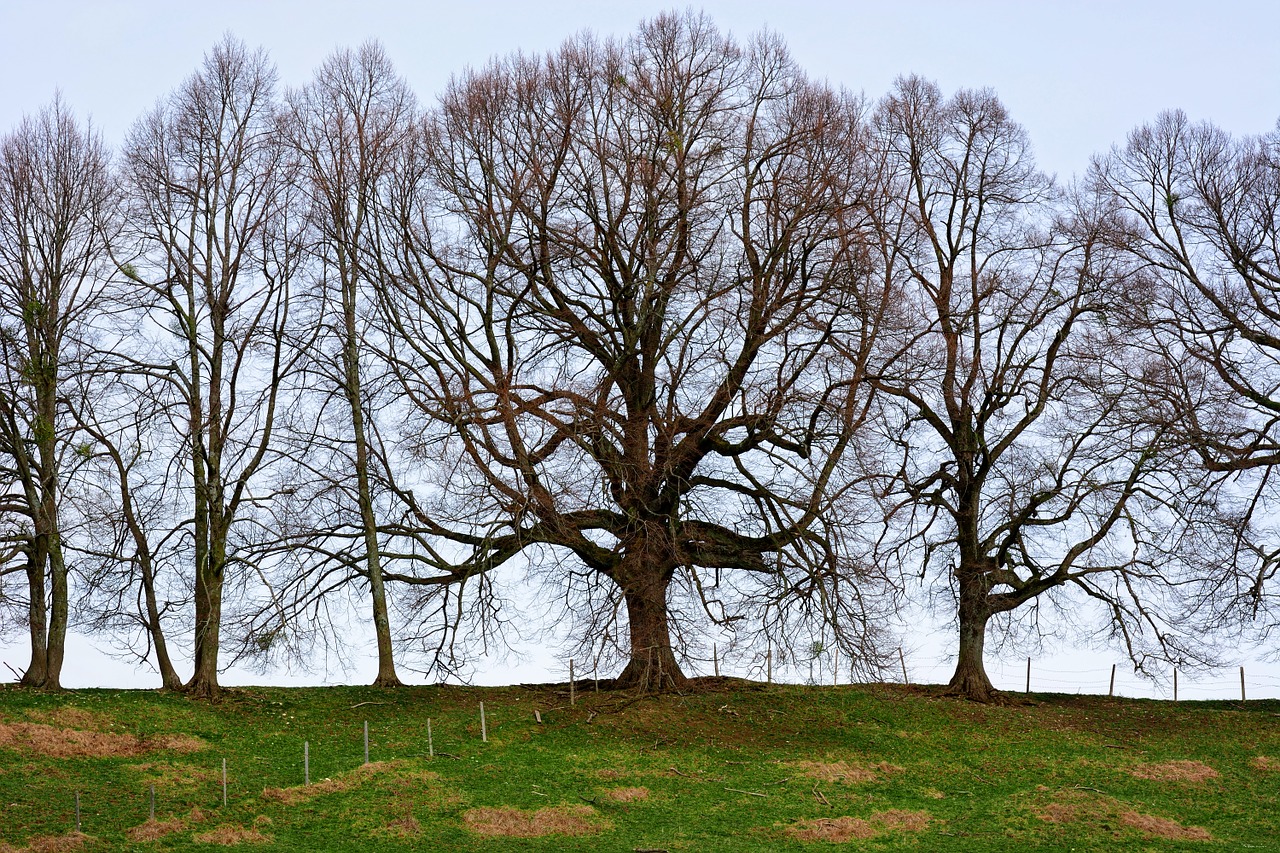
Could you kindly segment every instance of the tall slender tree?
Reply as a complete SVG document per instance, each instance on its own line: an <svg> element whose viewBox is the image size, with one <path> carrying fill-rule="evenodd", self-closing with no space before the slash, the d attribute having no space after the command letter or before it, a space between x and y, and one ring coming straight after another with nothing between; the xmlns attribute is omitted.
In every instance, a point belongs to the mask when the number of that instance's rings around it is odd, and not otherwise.
<svg viewBox="0 0 1280 853"><path fill-rule="evenodd" d="M233 527L264 495L254 495L251 484L265 489L263 471L270 463L284 380L299 355L287 346L291 277L299 259L291 195L293 176L286 173L273 92L276 73L264 51L252 51L228 36L207 54L201 68L130 132L123 154L129 218L138 246L138 258L122 267L148 301L145 328L163 329L172 336L174 360L164 377L190 494L190 551L194 592L194 673L186 687L205 696L218 692L218 660L227 572L237 565Z"/></svg>
<svg viewBox="0 0 1280 853"><path fill-rule="evenodd" d="M321 401L315 427L331 422L326 401L341 400L343 427L334 436L317 429L304 436L320 480L312 505L354 504L355 520L328 511L320 514L325 524L317 529L296 532L286 544L314 572L312 563L349 565L368 583L378 660L376 686L398 686L383 569L376 487L391 472L372 435L374 414L368 374L375 345L374 290L389 287L380 277L387 265L365 256L378 248L373 220L380 208L379 201L415 126L416 100L379 45L369 42L356 51L339 50L322 65L309 85L288 95L284 131L310 199L315 284L308 299L316 330L306 371L321 384L313 398ZM310 584L300 584L296 589L313 590Z"/></svg>
<svg viewBox="0 0 1280 853"><path fill-rule="evenodd" d="M25 562L31 659L21 683L32 686L59 688L69 619L69 573L63 544L62 501L68 470L68 448L77 430L65 407L76 385L72 378L91 331L101 294L112 198L107 152L96 132L81 126L59 99L0 141L0 442L14 486L6 509L21 516L18 549Z"/></svg>

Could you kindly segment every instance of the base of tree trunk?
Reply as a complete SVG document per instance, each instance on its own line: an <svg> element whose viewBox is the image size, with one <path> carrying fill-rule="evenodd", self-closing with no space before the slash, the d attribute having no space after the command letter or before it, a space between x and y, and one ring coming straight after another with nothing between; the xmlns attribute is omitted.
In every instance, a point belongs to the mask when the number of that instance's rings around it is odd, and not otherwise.
<svg viewBox="0 0 1280 853"><path fill-rule="evenodd" d="M201 699L216 699L222 694L222 688L214 681L209 679L193 677L191 681L187 682L183 688L183 692L194 698Z"/></svg>
<svg viewBox="0 0 1280 853"><path fill-rule="evenodd" d="M618 677L614 680L613 685L616 689L629 690L636 690L646 693L656 693L673 691L687 688L690 682L680 669L670 649L654 651L641 657L633 657Z"/></svg>
<svg viewBox="0 0 1280 853"><path fill-rule="evenodd" d="M378 675L372 683L372 687L387 688L396 688L403 687L406 685L394 674L389 675Z"/></svg>
<svg viewBox="0 0 1280 853"><path fill-rule="evenodd" d="M946 689L946 695L954 696L985 704L1001 704L1006 701L1004 696L993 687L985 672L980 667L958 666L956 671Z"/></svg>

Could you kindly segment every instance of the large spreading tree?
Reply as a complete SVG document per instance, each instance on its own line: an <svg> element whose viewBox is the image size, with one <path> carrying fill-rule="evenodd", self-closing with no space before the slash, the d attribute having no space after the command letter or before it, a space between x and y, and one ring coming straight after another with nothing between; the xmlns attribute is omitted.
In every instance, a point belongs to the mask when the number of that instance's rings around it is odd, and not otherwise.
<svg viewBox="0 0 1280 853"><path fill-rule="evenodd" d="M626 615L619 685L667 689L685 683L673 637L671 597L682 587L709 604L722 573L758 578L780 596L821 597L821 617L853 635L867 615L859 591L863 569L850 550L839 512L848 473L839 463L866 411L857 374L883 300L865 289L862 218L865 128L860 100L806 79L777 39L766 35L740 46L701 17L668 15L649 21L626 41L604 43L583 35L546 57L512 56L455 79L427 121L419 152L404 167L403 188L388 214L399 255L394 285L383 293L396 370L412 410L415 449L440 473L439 490L422 489L413 523L432 546L436 572L392 576L398 582L445 588L485 574L531 552L564 572L555 588L588 587L608 618Z"/></svg>

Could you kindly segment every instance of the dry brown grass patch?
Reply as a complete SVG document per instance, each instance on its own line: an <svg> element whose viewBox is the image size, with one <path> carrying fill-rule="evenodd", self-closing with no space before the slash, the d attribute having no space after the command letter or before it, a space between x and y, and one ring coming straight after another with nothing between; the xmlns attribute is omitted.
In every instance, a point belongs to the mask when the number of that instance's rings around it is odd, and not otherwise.
<svg viewBox="0 0 1280 853"><path fill-rule="evenodd" d="M1256 769L1267 771L1280 771L1280 760L1266 756L1257 756L1251 760L1250 765Z"/></svg>
<svg viewBox="0 0 1280 853"><path fill-rule="evenodd" d="M1205 841L1212 839L1211 833L1200 827L1185 827L1172 819L1142 814L1125 807L1122 803L1108 796L1077 791L1062 791L1055 795L1054 801L1043 806L1036 816L1047 822L1062 825L1084 822L1094 825L1106 823L1118 824L1138 831L1147 837L1174 840Z"/></svg>
<svg viewBox="0 0 1280 853"><path fill-rule="evenodd" d="M269 843L273 840L271 836L264 835L257 828L248 828L227 824L223 824L210 831L194 835L192 839L198 843L226 846L233 846L246 843L253 844L260 844Z"/></svg>
<svg viewBox="0 0 1280 853"><path fill-rule="evenodd" d="M76 850L95 839L91 836L77 831L63 835L55 836L41 836L30 839L26 847L15 847L0 841L0 853L61 853Z"/></svg>
<svg viewBox="0 0 1280 853"><path fill-rule="evenodd" d="M142 824L130 828L127 833L128 837L135 842L152 842L186 829L186 822L179 818L172 818L167 820L154 821L150 820Z"/></svg>
<svg viewBox="0 0 1280 853"><path fill-rule="evenodd" d="M616 802L631 802L648 799L650 795L650 791L645 787L618 787L609 790L605 793L610 799Z"/></svg>
<svg viewBox="0 0 1280 853"><path fill-rule="evenodd" d="M607 828L607 823L598 819L595 810L588 806L580 805L571 805L527 811L511 807L481 808L472 809L463 814L463 818L467 829L479 835L499 837L531 838L553 835L581 836L595 834Z"/></svg>
<svg viewBox="0 0 1280 853"><path fill-rule="evenodd" d="M628 774L620 770L609 768L597 770L596 776L602 780L611 781L625 778Z"/></svg>
<svg viewBox="0 0 1280 853"><path fill-rule="evenodd" d="M1127 811L1120 814L1120 819L1124 825L1131 827L1150 837L1172 840L1211 841L1213 836L1204 828L1195 826L1185 827L1174 820Z"/></svg>
<svg viewBox="0 0 1280 853"><path fill-rule="evenodd" d="M1137 778L1158 781L1182 781L1196 783L1202 783L1212 779L1220 778L1220 773L1202 762L1190 760L1174 760L1162 762L1137 765L1129 770L1130 774Z"/></svg>
<svg viewBox="0 0 1280 853"><path fill-rule="evenodd" d="M104 714L74 707L65 707L52 710L30 710L25 714L31 721L63 728L102 731L112 727L115 722L112 718Z"/></svg>
<svg viewBox="0 0 1280 853"><path fill-rule="evenodd" d="M390 837L404 839L416 837L422 834L422 828L420 822L410 814L389 822L381 834Z"/></svg>
<svg viewBox="0 0 1280 853"><path fill-rule="evenodd" d="M201 738L184 734L157 734L141 740L145 751L161 749L183 753L190 753L199 751L205 748L206 744Z"/></svg>
<svg viewBox="0 0 1280 853"><path fill-rule="evenodd" d="M370 778L381 775L387 775L399 781L430 781L438 778L437 774L427 771L408 773L400 773L404 762L372 762L335 778L328 778L306 785L283 788L263 788L262 797L288 805L295 805L317 797L347 790Z"/></svg>
<svg viewBox="0 0 1280 853"><path fill-rule="evenodd" d="M284 788L264 788L261 796L265 799L275 801L287 805L294 805L305 802L317 797L346 790L352 787L353 783L348 777L341 777L337 779L327 778L307 785Z"/></svg>
<svg viewBox="0 0 1280 853"><path fill-rule="evenodd" d="M191 788L210 782L218 776L215 772L189 765L164 762L149 762L140 764L126 765L126 768L142 775L145 782L156 785L157 789L184 788Z"/></svg>
<svg viewBox="0 0 1280 853"><path fill-rule="evenodd" d="M42 723L19 722L15 723L0 723L0 748L10 749L21 753L32 753L54 758L105 757L130 757L157 750L191 752L204 747L204 741L185 735L162 735L151 738L140 738L131 734L62 727ZM62 714L75 713L76 709L63 709ZM79 715L89 712L78 712L77 719L84 720Z"/></svg>
<svg viewBox="0 0 1280 853"><path fill-rule="evenodd" d="M828 783L858 784L875 781L883 774L900 772L903 768L884 762L872 765L852 764L844 761L830 762L806 761L789 762L789 766L796 768L800 773L817 781Z"/></svg>
<svg viewBox="0 0 1280 853"><path fill-rule="evenodd" d="M931 816L925 811L908 811L895 809L873 814L865 819L846 816L838 818L802 821L786 828L786 833L797 840L815 842L844 843L855 840L864 840L892 832L920 832L927 828Z"/></svg>

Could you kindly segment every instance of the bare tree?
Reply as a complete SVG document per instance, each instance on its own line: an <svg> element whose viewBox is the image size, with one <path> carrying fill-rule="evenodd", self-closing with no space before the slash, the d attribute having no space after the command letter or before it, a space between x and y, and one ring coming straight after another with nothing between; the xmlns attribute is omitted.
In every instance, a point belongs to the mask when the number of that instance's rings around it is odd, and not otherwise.
<svg viewBox="0 0 1280 853"><path fill-rule="evenodd" d="M336 512L320 510L321 526L294 532L283 544L312 574L336 563L369 584L378 655L377 686L396 686L401 683L396 673L383 572L376 489L377 480L390 474L377 442L371 441L374 396L367 376L375 347L371 287L386 286L375 280L385 266L364 256L378 245L373 236L378 200L413 129L417 102L379 46L369 42L356 51L340 50L325 61L307 87L289 94L284 133L300 164L299 172L310 197L316 280L307 303L314 315L312 353L306 370L319 385L311 398L320 401L314 430L304 436L300 453L315 460L312 469L318 478L309 512L338 503ZM329 584L291 584L300 606ZM342 406L337 434L326 434L321 428L334 419L327 415L331 400Z"/></svg>
<svg viewBox="0 0 1280 853"><path fill-rule="evenodd" d="M78 538L69 544L69 551L78 557L86 586L84 604L93 631L115 635L141 661L155 664L164 690L180 690L183 685L172 660L166 628L192 601L178 564L185 556L178 544L189 525L182 484L165 452L172 444L156 401L165 398L166 368L140 362L141 351L135 346L127 356L106 349L85 360L85 382L94 392L77 395L73 413L85 442L77 447L82 458L76 479L76 505L82 522ZM119 319L136 333L137 312L126 307Z"/></svg>
<svg viewBox="0 0 1280 853"><path fill-rule="evenodd" d="M252 493L251 484L263 488L285 378L298 354L287 347L290 279L299 256L291 215L291 176L285 171L273 100L274 71L266 55L227 37L208 53L200 70L131 130L124 154L129 219L139 245L137 260L121 267L148 301L142 330L162 329L172 336L173 362L163 376L166 395L156 417L167 411L178 440L190 496L189 537L194 587L194 674L186 686L195 694L216 693L224 592L228 569L238 566L232 528L269 495Z"/></svg>
<svg viewBox="0 0 1280 853"><path fill-rule="evenodd" d="M1080 604L1057 598L1073 589L1102 604L1106 629L1121 635L1133 655L1186 653L1167 626L1180 615L1178 586L1205 566L1185 551L1196 536L1183 537L1197 484L1180 476L1180 451L1160 413L1141 410L1140 359L1107 319L1141 296L1124 275L1132 268L1110 249L1113 224L1101 209L1071 208L1053 182L1035 169L1026 135L990 91L962 91L946 99L935 85L915 77L902 79L880 105L874 120L882 183L875 207L879 242L878 269L896 295L897 310L883 332L873 380L886 408L883 554L905 570L943 581L958 625L958 658L950 690L984 702L997 697L984 669L983 653L990 620L1003 614L1012 628L1016 609L1034 619L1043 600L1061 600L1068 620Z"/></svg>
<svg viewBox="0 0 1280 853"><path fill-rule="evenodd" d="M759 579L784 598L814 597L819 618L853 636L867 628L863 573L836 509L846 493L841 459L867 409L857 373L884 299L865 290L861 221L864 126L860 101L805 79L776 37L764 35L741 47L698 16L653 18L624 42L602 44L584 35L542 59L514 56L454 80L427 122L421 151L381 237L400 252L395 280L382 293L398 376L413 411L409 449L438 467L437 481L404 494L418 509L408 520L428 543L418 552L437 572L387 574L389 580L438 591L475 582L520 555L531 560L559 595L584 602L605 620L589 624L602 634L625 613L620 686L663 689L685 683L672 636L672 597L680 590L722 623L755 616L716 605L721 573ZM847 358L830 344L845 341Z"/></svg>
<svg viewBox="0 0 1280 853"><path fill-rule="evenodd" d="M27 120L0 142L0 444L13 485L4 510L22 517L10 544L24 557L32 660L22 678L23 685L59 688L69 616L69 584L60 511L68 470L68 450L76 429L65 408L74 383L70 381L89 335L101 291L107 217L111 207L108 156L97 134L82 127L60 99Z"/></svg>
<svg viewBox="0 0 1280 853"><path fill-rule="evenodd" d="M1255 616L1269 605L1269 581L1274 579L1280 557L1272 514L1276 498L1273 472L1280 463L1280 250L1280 126L1267 135L1237 139L1208 123L1193 123L1181 112L1168 112L1131 133L1125 146L1096 161L1090 175L1093 190L1114 207L1125 227L1118 235L1119 244L1136 260L1149 297L1135 319L1150 356L1145 393L1170 413L1170 425L1204 470L1219 474L1223 491L1235 499L1231 520L1236 530L1236 547L1224 564L1220 582L1202 604L1207 611Z"/></svg>

